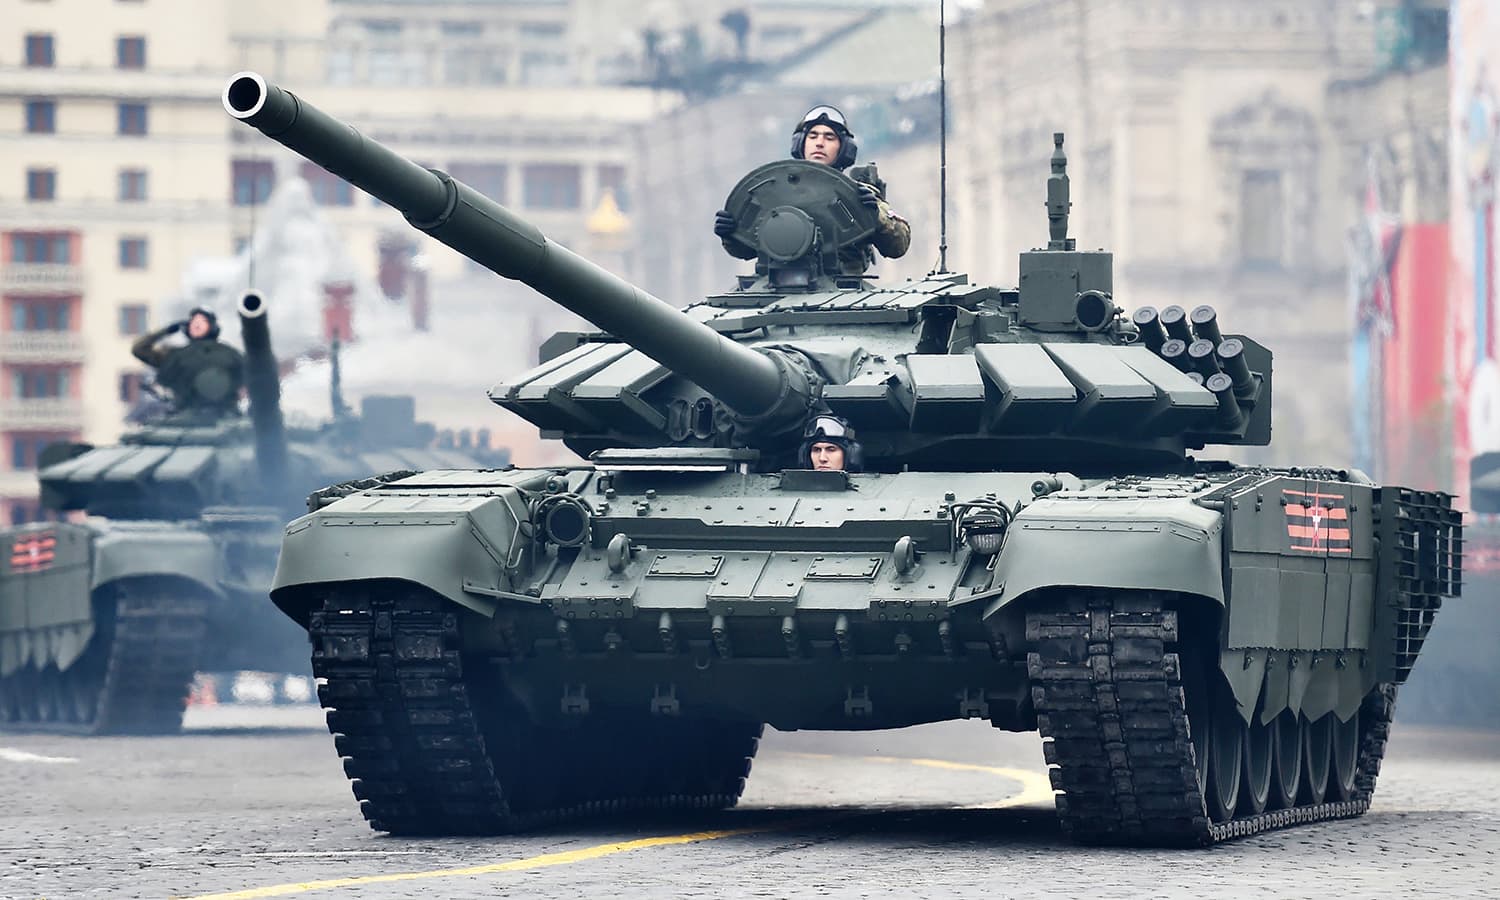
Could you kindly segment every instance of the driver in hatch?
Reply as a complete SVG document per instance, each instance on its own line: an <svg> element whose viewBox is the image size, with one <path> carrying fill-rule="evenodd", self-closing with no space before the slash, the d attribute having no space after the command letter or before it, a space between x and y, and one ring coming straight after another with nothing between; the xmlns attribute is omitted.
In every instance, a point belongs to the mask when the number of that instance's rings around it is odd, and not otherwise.
<svg viewBox="0 0 1500 900"><path fill-rule="evenodd" d="M810 419L804 431L804 441L800 449L798 458L800 463L813 470L859 472L862 466L862 450L854 430L843 418L820 412Z"/></svg>
<svg viewBox="0 0 1500 900"><path fill-rule="evenodd" d="M907 252L910 242L910 226L906 220L892 211L884 198L885 184L872 176L871 167L859 167L846 173L855 181L863 203L878 212L879 225L866 245L845 248L839 255L840 266L845 274L862 274L874 261L874 249L887 258L899 258ZM842 113L833 106L816 106L807 112L794 130L790 157L830 166L844 173L853 164L857 155L857 145ZM715 214L714 233L720 237L727 252L739 259L754 259L756 251L730 238L738 224L729 212L721 210Z"/></svg>

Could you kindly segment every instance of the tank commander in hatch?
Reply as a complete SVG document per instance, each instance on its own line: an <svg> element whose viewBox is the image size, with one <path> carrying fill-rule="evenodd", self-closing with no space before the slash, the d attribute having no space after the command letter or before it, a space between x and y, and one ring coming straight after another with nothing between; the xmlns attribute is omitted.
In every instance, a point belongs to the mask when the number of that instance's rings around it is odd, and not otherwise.
<svg viewBox="0 0 1500 900"><path fill-rule="evenodd" d="M858 472L862 466L862 448L852 427L843 418L826 413L818 413L809 420L804 432L804 441L799 451L799 462L814 470Z"/></svg>
<svg viewBox="0 0 1500 900"><path fill-rule="evenodd" d="M864 204L877 212L880 224L867 245L848 247L838 255L843 274L863 274L874 261L874 251L878 250L883 257L894 259L903 256L910 246L910 225L904 218L893 212L885 199L885 183L873 174L873 166L851 168L857 156L857 142L843 115L836 107L821 105L809 110L794 129L790 155L794 158L827 165L844 173L854 181ZM729 239L738 224L731 213L721 209L715 215L714 232L722 241L726 252L739 259L753 259L757 256L755 250Z"/></svg>
<svg viewBox="0 0 1500 900"><path fill-rule="evenodd" d="M190 310L188 317L137 339L131 347L133 356L157 370L156 383L171 391L174 411L197 410L221 414L236 409L243 380L244 359L240 351L219 341L220 328L214 313L202 306ZM186 344L169 342L169 338L181 334L187 337Z"/></svg>

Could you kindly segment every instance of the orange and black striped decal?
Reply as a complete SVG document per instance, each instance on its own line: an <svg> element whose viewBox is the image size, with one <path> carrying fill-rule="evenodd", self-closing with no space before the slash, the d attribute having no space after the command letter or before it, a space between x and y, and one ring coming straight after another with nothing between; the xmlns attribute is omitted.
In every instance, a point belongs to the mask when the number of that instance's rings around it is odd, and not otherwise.
<svg viewBox="0 0 1500 900"><path fill-rule="evenodd" d="M57 541L54 532L38 532L20 536L13 542L11 560L11 570L18 572L30 572L43 570L51 565L54 560Z"/></svg>
<svg viewBox="0 0 1500 900"><path fill-rule="evenodd" d="M1286 514L1286 526L1291 550L1323 554L1350 554L1352 545L1347 499L1339 494L1283 489L1283 498Z"/></svg>

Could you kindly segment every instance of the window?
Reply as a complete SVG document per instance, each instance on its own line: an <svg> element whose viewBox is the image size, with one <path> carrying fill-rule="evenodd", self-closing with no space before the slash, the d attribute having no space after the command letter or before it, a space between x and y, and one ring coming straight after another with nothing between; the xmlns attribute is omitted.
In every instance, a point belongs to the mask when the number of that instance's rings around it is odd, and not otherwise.
<svg viewBox="0 0 1500 900"><path fill-rule="evenodd" d="M468 185L498 203L507 204L507 184L508 170L505 164L475 162L453 162L450 173L455 179Z"/></svg>
<svg viewBox="0 0 1500 900"><path fill-rule="evenodd" d="M24 104L25 114L25 125L27 133L42 134L56 133L56 102L52 100L26 100Z"/></svg>
<svg viewBox="0 0 1500 900"><path fill-rule="evenodd" d="M124 237L119 240L119 264L122 269L145 269L148 264L148 248L147 239L143 237Z"/></svg>
<svg viewBox="0 0 1500 900"><path fill-rule="evenodd" d="M471 43L465 43L442 48L443 79L446 84L453 85L482 84L505 84L508 80L510 58L507 53L495 47Z"/></svg>
<svg viewBox="0 0 1500 900"><path fill-rule="evenodd" d="M118 175L118 200L124 202L138 202L147 200L148 192L147 171L142 169L120 169Z"/></svg>
<svg viewBox="0 0 1500 900"><path fill-rule="evenodd" d="M353 83L355 79L356 67L356 55L354 49L348 46L336 46L329 49L327 54L326 73L327 81L331 84L339 85Z"/></svg>
<svg viewBox="0 0 1500 900"><path fill-rule="evenodd" d="M148 133L147 120L147 107L145 103L123 102L118 105L118 131L119 135L143 136Z"/></svg>
<svg viewBox="0 0 1500 900"><path fill-rule="evenodd" d="M274 165L268 160L250 160L238 159L231 161L232 193L232 203L237 206L246 206L260 204L268 199L274 185Z"/></svg>
<svg viewBox="0 0 1500 900"><path fill-rule="evenodd" d="M477 21L460 21L446 20L441 23L441 32L444 38L454 38L467 37L478 38L482 33L482 24Z"/></svg>
<svg viewBox="0 0 1500 900"><path fill-rule="evenodd" d="M56 521L56 514L53 510L44 509L39 500L31 500L11 499L0 502L9 509L9 520L11 525L19 525L36 522L51 521Z"/></svg>
<svg viewBox="0 0 1500 900"><path fill-rule="evenodd" d="M402 22L397 19L366 19L362 23L369 36L374 37L399 38L402 31Z"/></svg>
<svg viewBox="0 0 1500 900"><path fill-rule="evenodd" d="M119 306L119 333L123 336L137 336L147 333L149 320L147 305L138 303L132 303Z"/></svg>
<svg viewBox="0 0 1500 900"><path fill-rule="evenodd" d="M562 23L554 22L523 22L520 26L520 35L522 44L537 44L550 42L555 43L560 42L564 36L565 27Z"/></svg>
<svg viewBox="0 0 1500 900"><path fill-rule="evenodd" d="M10 302L10 330L20 332L53 331L70 331L72 323L72 299L67 297L55 298L19 298Z"/></svg>
<svg viewBox="0 0 1500 900"><path fill-rule="evenodd" d="M30 67L51 67L55 66L54 49L54 37L50 34L26 34L25 39L25 66Z"/></svg>
<svg viewBox="0 0 1500 900"><path fill-rule="evenodd" d="M124 403L131 404L138 402L143 392L144 374L139 372L122 372L119 377L119 400Z"/></svg>
<svg viewBox="0 0 1500 900"><path fill-rule="evenodd" d="M36 468L42 450L54 443L79 440L79 435L75 433L37 432L10 432L11 467L18 470ZM39 520L40 514L35 512L28 518L15 518L17 505L12 505L12 521L17 524L24 521Z"/></svg>
<svg viewBox="0 0 1500 900"><path fill-rule="evenodd" d="M26 183L27 199L31 201L51 201L56 199L56 171L52 169L28 169L26 173Z"/></svg>
<svg viewBox="0 0 1500 900"><path fill-rule="evenodd" d="M123 36L116 39L116 68L121 69L145 69L146 51L145 36Z"/></svg>
<svg viewBox="0 0 1500 900"><path fill-rule="evenodd" d="M1242 262L1252 266L1280 266L1284 260L1284 207L1281 172L1273 170L1249 170L1244 173L1241 190L1241 215L1240 232Z"/></svg>
<svg viewBox="0 0 1500 900"><path fill-rule="evenodd" d="M301 176L307 182L313 201L322 206L353 206L353 187L346 181L334 175L315 163L305 161L301 166Z"/></svg>
<svg viewBox="0 0 1500 900"><path fill-rule="evenodd" d="M575 165L537 164L523 167L524 206L534 209L577 209L580 205L581 180L579 167Z"/></svg>
<svg viewBox="0 0 1500 900"><path fill-rule="evenodd" d="M70 233L60 232L12 232L11 236L11 261L15 263L41 263L68 264L72 262L72 242Z"/></svg>
<svg viewBox="0 0 1500 900"><path fill-rule="evenodd" d="M630 201L625 167L621 165L605 164L599 167L597 174L601 198L606 189L612 191L616 202L621 211L628 211L630 207Z"/></svg>
<svg viewBox="0 0 1500 900"><path fill-rule="evenodd" d="M56 399L69 396L71 392L72 374L69 368L33 366L19 366L11 369L12 389L11 397L23 399Z"/></svg>
<svg viewBox="0 0 1500 900"><path fill-rule="evenodd" d="M520 65L520 83L537 86L568 86L571 82L571 74L566 53L538 51L522 54Z"/></svg>

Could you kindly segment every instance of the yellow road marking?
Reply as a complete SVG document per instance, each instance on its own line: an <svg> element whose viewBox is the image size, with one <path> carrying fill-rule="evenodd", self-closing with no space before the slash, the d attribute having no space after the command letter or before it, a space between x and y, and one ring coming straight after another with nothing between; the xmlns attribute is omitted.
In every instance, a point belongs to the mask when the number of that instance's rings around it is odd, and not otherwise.
<svg viewBox="0 0 1500 900"><path fill-rule="evenodd" d="M276 885L222 893L196 895L185 900L255 900L337 888L524 871L575 863L648 848L696 843L738 836L784 830L812 823L847 818L849 814L789 820L760 826L673 835L613 843L478 866L329 879ZM912 765L955 771L969 771L1001 776L1022 783L1022 792L1004 800L969 808L995 809L1052 801L1053 791L1047 777L1034 771L930 759L881 756L864 756L854 758L863 762ZM847 760L851 757L828 754L788 752L775 755L812 759Z"/></svg>
<svg viewBox="0 0 1500 900"><path fill-rule="evenodd" d="M504 862L470 867L352 877L284 884L238 891L194 896L187 900L253 900L335 888L522 871L575 863L652 847L687 844L743 835L781 830L805 824L816 820L804 818L761 826L673 835L599 845L578 850L560 852Z"/></svg>
<svg viewBox="0 0 1500 900"><path fill-rule="evenodd" d="M972 764L935 759L868 755L854 758L862 762L913 765L955 771L971 771L1003 777L1022 783L1022 792L1000 801L966 808L997 809L1041 803L1054 803L1054 791L1046 774L1030 770ZM833 754L790 752L781 755L812 759L846 760L850 757Z"/></svg>

